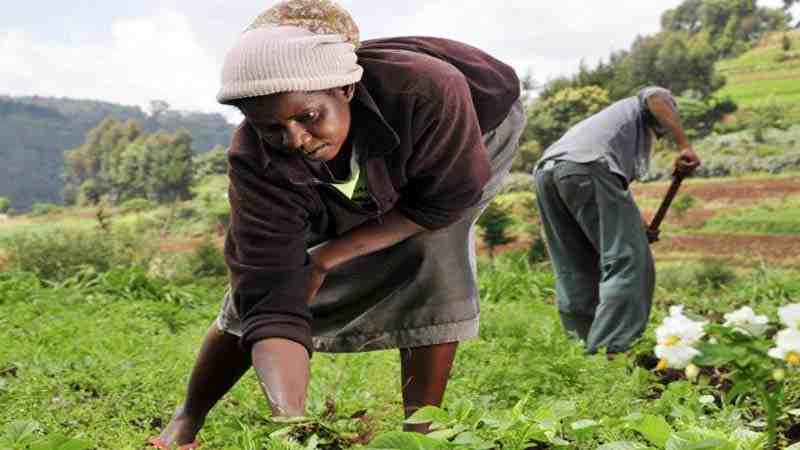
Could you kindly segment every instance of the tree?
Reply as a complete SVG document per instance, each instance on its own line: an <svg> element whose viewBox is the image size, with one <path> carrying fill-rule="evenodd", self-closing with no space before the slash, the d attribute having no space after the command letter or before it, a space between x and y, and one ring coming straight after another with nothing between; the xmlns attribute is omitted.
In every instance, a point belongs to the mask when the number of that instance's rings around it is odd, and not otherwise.
<svg viewBox="0 0 800 450"><path fill-rule="evenodd" d="M113 120L105 120L89 132L83 145L66 153L65 160L65 181L64 198L68 203L95 204L106 198L113 204L133 198L147 198L158 201L169 201L191 198L190 187L193 180L193 163L192 138L186 130L180 130L173 134L162 132L145 135L134 121L123 123Z"/></svg>
<svg viewBox="0 0 800 450"><path fill-rule="evenodd" d="M226 149L221 146L216 146L211 150L194 157L193 165L195 170L195 177L198 178L204 177L210 175L226 175L228 171L228 163Z"/></svg>
<svg viewBox="0 0 800 450"><path fill-rule="evenodd" d="M0 214L7 214L11 207L11 201L6 197L0 197Z"/></svg>
<svg viewBox="0 0 800 450"><path fill-rule="evenodd" d="M537 102L528 112L528 123L523 134L523 141L534 139L545 149L557 140L570 128L582 120L594 114L610 104L608 92L596 86L563 89L551 97Z"/></svg>
<svg viewBox="0 0 800 450"><path fill-rule="evenodd" d="M536 163L541 156L542 155L541 146L536 140L528 140L520 145L516 155L512 163L511 172L524 172L528 173L532 172Z"/></svg>
<svg viewBox="0 0 800 450"><path fill-rule="evenodd" d="M786 52L790 51L792 46L792 42L788 35L784 33L781 40L781 46L783 51Z"/></svg>
<svg viewBox="0 0 800 450"><path fill-rule="evenodd" d="M155 142L148 142L151 154L150 180L147 185L148 197L159 201L170 201L187 199L191 198L190 188L193 180L193 154L191 146L191 137L186 130L180 130L172 135L165 133L156 133L149 138Z"/></svg>
<svg viewBox="0 0 800 450"><path fill-rule="evenodd" d="M152 118L157 118L163 113L170 109L170 104L164 100L160 100L156 99L149 102L149 111Z"/></svg>
<svg viewBox="0 0 800 450"><path fill-rule="evenodd" d="M494 247L515 241L515 237L508 235L508 229L513 222L509 209L500 205L497 201L492 201L478 220L478 225L484 229L483 239L488 247L490 259L494 259Z"/></svg>

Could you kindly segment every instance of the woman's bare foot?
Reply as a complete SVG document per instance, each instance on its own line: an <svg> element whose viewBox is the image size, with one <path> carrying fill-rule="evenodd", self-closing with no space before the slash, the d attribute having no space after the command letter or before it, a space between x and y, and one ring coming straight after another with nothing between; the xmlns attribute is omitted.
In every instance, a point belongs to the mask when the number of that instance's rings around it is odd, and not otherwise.
<svg viewBox="0 0 800 450"><path fill-rule="evenodd" d="M205 420L205 416L200 418L194 417L184 411L183 405L177 410L168 424L162 431L158 437L160 443L170 448L187 444L193 443Z"/></svg>

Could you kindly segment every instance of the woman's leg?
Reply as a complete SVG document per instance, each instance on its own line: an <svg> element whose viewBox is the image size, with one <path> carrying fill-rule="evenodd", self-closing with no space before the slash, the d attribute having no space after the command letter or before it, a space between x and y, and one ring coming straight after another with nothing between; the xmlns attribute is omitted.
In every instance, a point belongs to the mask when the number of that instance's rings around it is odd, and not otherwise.
<svg viewBox="0 0 800 450"><path fill-rule="evenodd" d="M178 409L167 426L159 436L161 443L168 446L187 444L193 442L209 411L226 392L231 389L251 365L250 355L240 350L236 336L220 331L215 321L210 327L201 347L190 378L185 402Z"/></svg>
<svg viewBox="0 0 800 450"><path fill-rule="evenodd" d="M404 412L406 419L423 406L440 406L443 398L456 352L458 342L453 342L421 347L409 348L400 350L401 360L401 377ZM404 430L424 433L428 432L429 424L421 424L413 425L405 424Z"/></svg>
<svg viewBox="0 0 800 450"><path fill-rule="evenodd" d="M253 366L259 379L263 391L268 400L273 416L299 417L305 414L310 361L308 352L304 346L296 342L281 338L270 338L256 342L252 348L252 356Z"/></svg>

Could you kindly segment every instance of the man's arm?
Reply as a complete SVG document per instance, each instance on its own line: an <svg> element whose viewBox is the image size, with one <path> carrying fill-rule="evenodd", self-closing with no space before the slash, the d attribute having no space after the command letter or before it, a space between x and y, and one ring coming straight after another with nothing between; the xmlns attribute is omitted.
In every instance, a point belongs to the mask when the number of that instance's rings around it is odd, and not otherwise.
<svg viewBox="0 0 800 450"><path fill-rule="evenodd" d="M675 141L680 152L674 163L675 172L684 175L691 175L700 164L700 159L690 143L683 128L679 114L673 100L669 94L665 92L658 92L649 96L646 101L649 110L661 126L668 131Z"/></svg>

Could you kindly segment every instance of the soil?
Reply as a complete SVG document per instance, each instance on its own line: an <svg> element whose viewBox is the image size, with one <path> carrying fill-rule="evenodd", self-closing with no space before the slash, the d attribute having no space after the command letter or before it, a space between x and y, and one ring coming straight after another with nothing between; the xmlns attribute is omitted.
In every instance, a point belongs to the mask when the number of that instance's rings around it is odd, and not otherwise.
<svg viewBox="0 0 800 450"><path fill-rule="evenodd" d="M763 259L770 262L788 262L793 259L797 259L800 254L800 235L764 235L724 234L701 234L699 235L680 235L668 237L653 246L656 257L673 253L753 260Z"/></svg>
<svg viewBox="0 0 800 450"><path fill-rule="evenodd" d="M800 196L800 177L788 177L745 180L730 179L697 183L690 179L684 182L680 192L694 196L698 201L694 207L681 216L670 210L664 223L682 228L681 234L662 232L662 240L652 246L657 259L672 259L709 256L728 259L735 263L745 263L762 260L779 264L792 264L800 261L800 235L732 234L689 234L691 229L698 229L718 214L724 214L728 207L735 208L751 205L770 199L779 199L789 196ZM668 187L668 183L633 184L634 197L651 197L662 198ZM527 251L536 236L521 235L513 242L495 248L495 253L514 251ZM478 239L478 252L488 254L487 246ZM656 208L643 209L643 214L647 217L654 215ZM715 203L714 208L703 208L704 204Z"/></svg>
<svg viewBox="0 0 800 450"><path fill-rule="evenodd" d="M736 206L757 203L767 199L778 199L792 195L800 195L800 177L789 177L789 178L742 180L729 180L697 183L693 183L691 179L684 181L679 192L689 194L703 202L722 201L734 201ZM639 184L633 185L634 198L641 196L663 198L668 186L665 182L656 184Z"/></svg>
<svg viewBox="0 0 800 450"><path fill-rule="evenodd" d="M189 252L195 249L198 244L201 240L199 239L188 239L166 238L162 238L159 243L159 251L166 253L182 253Z"/></svg>

